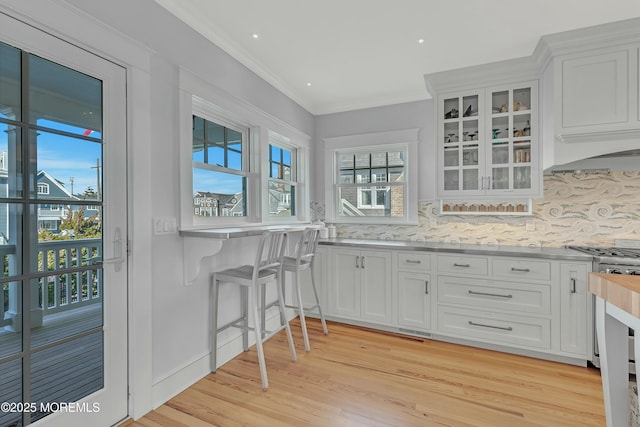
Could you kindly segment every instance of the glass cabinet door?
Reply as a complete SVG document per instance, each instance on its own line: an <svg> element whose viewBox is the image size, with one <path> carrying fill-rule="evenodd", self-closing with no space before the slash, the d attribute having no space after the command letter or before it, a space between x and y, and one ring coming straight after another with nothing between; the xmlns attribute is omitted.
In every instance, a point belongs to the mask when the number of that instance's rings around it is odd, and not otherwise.
<svg viewBox="0 0 640 427"><path fill-rule="evenodd" d="M528 85L523 85L510 88L491 91L488 97L490 112L490 150L487 157L488 167L490 171L488 190L498 192L516 190L528 190L533 188L532 171L532 106L532 102L535 98L532 86Z"/></svg>
<svg viewBox="0 0 640 427"><path fill-rule="evenodd" d="M442 101L440 142L442 157L442 182L441 187L445 192L474 191L480 190L482 185L481 170L482 156L480 149L483 140L482 131L482 122L480 121L479 108L482 104L480 94L475 93L461 96L445 97Z"/></svg>

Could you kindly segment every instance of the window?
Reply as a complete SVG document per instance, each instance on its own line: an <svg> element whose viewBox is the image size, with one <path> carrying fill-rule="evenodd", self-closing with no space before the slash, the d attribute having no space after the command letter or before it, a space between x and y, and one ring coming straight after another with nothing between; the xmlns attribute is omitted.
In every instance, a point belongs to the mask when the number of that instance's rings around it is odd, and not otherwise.
<svg viewBox="0 0 640 427"><path fill-rule="evenodd" d="M37 186L37 193L39 194L48 195L49 193L49 185L46 183L38 183Z"/></svg>
<svg viewBox="0 0 640 427"><path fill-rule="evenodd" d="M325 163L325 176L331 181L326 184L326 221L331 222L354 223L397 223L410 224L417 223L417 130L405 130L325 139L326 152Z"/></svg>
<svg viewBox="0 0 640 427"><path fill-rule="evenodd" d="M248 130L227 124L225 125L194 115L192 133L193 193L193 211L195 216L206 217L240 217L247 216L247 209L246 205L248 166L246 151Z"/></svg>
<svg viewBox="0 0 640 427"><path fill-rule="evenodd" d="M308 154L311 144L311 137L252 105L221 92L185 70L181 70L179 102L180 108L180 227L184 229L208 227L238 227L265 224L286 224L309 221L310 207L308 184Z"/></svg>
<svg viewBox="0 0 640 427"><path fill-rule="evenodd" d="M338 192L339 196L338 211L338 216L369 216L404 217L405 204L404 197L406 184L404 177L406 151L402 150L389 151L363 152L338 152L338 178Z"/></svg>
<svg viewBox="0 0 640 427"><path fill-rule="evenodd" d="M268 181L268 192L269 216L274 217L291 217L296 215L296 191L297 183L295 166L296 162L297 150L294 148L285 147L279 136L272 135L270 139L271 142L268 147L269 178Z"/></svg>

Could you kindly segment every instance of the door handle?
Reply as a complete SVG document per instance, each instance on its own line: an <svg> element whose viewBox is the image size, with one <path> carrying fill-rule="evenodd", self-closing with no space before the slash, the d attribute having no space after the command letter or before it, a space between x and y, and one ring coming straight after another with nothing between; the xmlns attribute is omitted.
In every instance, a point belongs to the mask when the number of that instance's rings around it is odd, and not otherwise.
<svg viewBox="0 0 640 427"><path fill-rule="evenodd" d="M575 294L577 292L576 287L576 278L571 278L571 284L570 293Z"/></svg>
<svg viewBox="0 0 640 427"><path fill-rule="evenodd" d="M114 232L113 247L113 258L102 259L102 264L113 264L116 272L119 272L125 259L123 253L123 247L121 233L120 228L117 226Z"/></svg>

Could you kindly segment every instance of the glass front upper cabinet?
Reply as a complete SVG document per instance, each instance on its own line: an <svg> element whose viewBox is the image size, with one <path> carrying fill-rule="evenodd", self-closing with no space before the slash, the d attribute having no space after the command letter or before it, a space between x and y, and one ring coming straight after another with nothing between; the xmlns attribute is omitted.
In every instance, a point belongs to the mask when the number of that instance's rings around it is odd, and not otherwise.
<svg viewBox="0 0 640 427"><path fill-rule="evenodd" d="M491 149L488 157L491 173L489 183L489 190L530 190L532 185L532 86L529 85L491 91L490 98Z"/></svg>
<svg viewBox="0 0 640 427"><path fill-rule="evenodd" d="M481 152L480 148L484 139L483 124L480 118L480 109L482 105L482 96L478 93L469 93L458 96L447 97L442 100L440 143L442 158L441 188L446 192L475 191L480 190L481 176Z"/></svg>
<svg viewBox="0 0 640 427"><path fill-rule="evenodd" d="M482 196L536 196L539 190L537 131L537 82L528 82L464 93L444 95L439 98L439 184L439 197Z"/></svg>

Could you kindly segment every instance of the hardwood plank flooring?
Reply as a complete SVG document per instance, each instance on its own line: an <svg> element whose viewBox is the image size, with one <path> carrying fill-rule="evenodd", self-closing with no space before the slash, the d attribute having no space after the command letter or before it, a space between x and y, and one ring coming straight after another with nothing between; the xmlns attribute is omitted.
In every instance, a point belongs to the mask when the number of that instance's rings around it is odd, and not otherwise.
<svg viewBox="0 0 640 427"><path fill-rule="evenodd" d="M329 335L324 337L319 321L311 318L307 321L312 349L308 354L304 350L298 319L292 322L298 357L296 364L291 361L284 331L264 344L270 387L267 392L262 391L255 347L240 355L138 421L125 423L126 427L285 426L494 426L604 426L605 422L600 376L598 369L579 367L452 344L379 332L329 321Z"/></svg>

